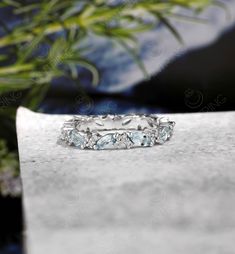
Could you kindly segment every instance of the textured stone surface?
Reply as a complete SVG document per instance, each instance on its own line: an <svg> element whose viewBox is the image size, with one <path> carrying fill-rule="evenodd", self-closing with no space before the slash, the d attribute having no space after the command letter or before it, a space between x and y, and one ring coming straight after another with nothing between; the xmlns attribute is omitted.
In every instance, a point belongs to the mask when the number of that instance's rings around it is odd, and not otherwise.
<svg viewBox="0 0 235 254"><path fill-rule="evenodd" d="M162 146L130 150L104 151L85 151L59 145L57 141L62 123L71 116L46 115L33 113L20 107L17 118L17 126L24 197L27 254L40 254L44 253L57 254L124 254L157 254L174 254L178 253L185 254L234 254L235 215L235 112L216 113L178 114L170 117L177 122L174 136L171 141Z"/></svg>

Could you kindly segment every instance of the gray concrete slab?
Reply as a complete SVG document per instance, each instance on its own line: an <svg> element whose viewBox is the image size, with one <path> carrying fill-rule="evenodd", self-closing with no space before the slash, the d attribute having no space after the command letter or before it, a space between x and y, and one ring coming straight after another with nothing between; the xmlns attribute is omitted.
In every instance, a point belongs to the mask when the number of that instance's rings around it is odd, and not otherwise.
<svg viewBox="0 0 235 254"><path fill-rule="evenodd" d="M19 108L17 116L17 127L24 200L27 254L40 254L44 253L57 254L144 254L174 254L178 253L185 254L234 254L235 216L235 112L217 113L176 114L171 116L177 123L174 138L164 145L151 148L111 151L83 151L59 145L57 141L63 121L71 117L64 115L49 115L34 113L24 108Z"/></svg>

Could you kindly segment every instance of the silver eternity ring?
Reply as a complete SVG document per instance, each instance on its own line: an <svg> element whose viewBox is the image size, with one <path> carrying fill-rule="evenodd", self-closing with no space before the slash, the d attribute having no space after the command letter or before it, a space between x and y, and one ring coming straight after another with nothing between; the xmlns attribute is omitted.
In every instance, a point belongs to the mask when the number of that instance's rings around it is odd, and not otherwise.
<svg viewBox="0 0 235 254"><path fill-rule="evenodd" d="M171 138L175 124L175 122L169 120L164 117L159 117L155 115L112 115L90 116L84 116L75 116L70 120L65 122L62 128L61 136L61 140L68 145L81 149L92 149L96 150L117 149L125 149L141 147L150 147L159 144L163 144Z"/></svg>

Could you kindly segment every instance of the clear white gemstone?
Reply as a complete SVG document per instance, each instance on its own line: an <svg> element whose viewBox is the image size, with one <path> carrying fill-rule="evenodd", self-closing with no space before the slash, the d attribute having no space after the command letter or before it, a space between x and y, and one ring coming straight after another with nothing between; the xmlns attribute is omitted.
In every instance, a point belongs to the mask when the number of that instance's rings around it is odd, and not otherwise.
<svg viewBox="0 0 235 254"><path fill-rule="evenodd" d="M89 138L88 142L87 143L87 147L90 148L94 148L94 146L99 139L100 139L100 135L97 133L93 133Z"/></svg>

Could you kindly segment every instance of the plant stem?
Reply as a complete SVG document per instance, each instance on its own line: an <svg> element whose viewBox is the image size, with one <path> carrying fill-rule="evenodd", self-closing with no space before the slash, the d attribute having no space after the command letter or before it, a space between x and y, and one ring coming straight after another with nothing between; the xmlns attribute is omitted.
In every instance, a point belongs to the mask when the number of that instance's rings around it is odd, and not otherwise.
<svg viewBox="0 0 235 254"><path fill-rule="evenodd" d="M32 70L34 67L34 65L32 64L24 64L22 65L16 65L8 67L1 67L0 70L0 75L5 75L18 73L20 72Z"/></svg>

